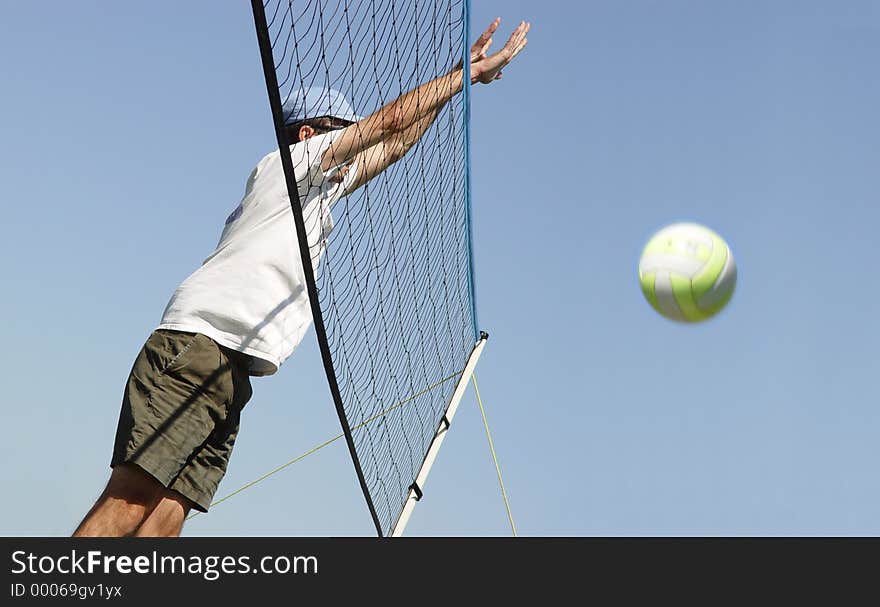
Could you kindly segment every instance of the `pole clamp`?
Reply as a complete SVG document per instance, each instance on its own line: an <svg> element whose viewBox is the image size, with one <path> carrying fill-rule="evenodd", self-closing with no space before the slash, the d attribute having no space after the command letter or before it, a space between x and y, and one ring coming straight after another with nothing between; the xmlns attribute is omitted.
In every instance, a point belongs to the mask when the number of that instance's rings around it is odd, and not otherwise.
<svg viewBox="0 0 880 607"><path fill-rule="evenodd" d="M421 489L415 481L410 485L409 489L415 493L415 500L420 501L423 495L423 493Z"/></svg>

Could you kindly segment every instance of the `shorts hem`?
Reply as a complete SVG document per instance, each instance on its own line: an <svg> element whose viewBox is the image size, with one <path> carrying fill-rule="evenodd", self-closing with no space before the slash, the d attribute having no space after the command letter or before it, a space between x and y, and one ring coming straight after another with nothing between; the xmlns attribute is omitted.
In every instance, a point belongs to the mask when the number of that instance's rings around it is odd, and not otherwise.
<svg viewBox="0 0 880 607"><path fill-rule="evenodd" d="M149 458L114 458L111 461L110 465L111 469L121 464L131 464L136 466L155 480L168 490L177 492L188 500L193 504L193 508L203 513L207 513L211 500L205 500L205 492L195 487L190 483L181 479L172 477L167 481L162 480L164 476L156 472L156 468L161 468L161 466L152 466L149 461Z"/></svg>
<svg viewBox="0 0 880 607"><path fill-rule="evenodd" d="M185 480L178 478L173 481L169 489L178 493L189 500L193 505L193 509L203 513L207 513L212 501L212 496L207 496L205 491L193 486L192 484Z"/></svg>
<svg viewBox="0 0 880 607"><path fill-rule="evenodd" d="M127 457L115 457L111 460L110 467L114 469L117 465L124 464L133 464L139 468L150 476L164 487L168 489L173 480L173 475L161 472L162 466L156 461L146 457Z"/></svg>

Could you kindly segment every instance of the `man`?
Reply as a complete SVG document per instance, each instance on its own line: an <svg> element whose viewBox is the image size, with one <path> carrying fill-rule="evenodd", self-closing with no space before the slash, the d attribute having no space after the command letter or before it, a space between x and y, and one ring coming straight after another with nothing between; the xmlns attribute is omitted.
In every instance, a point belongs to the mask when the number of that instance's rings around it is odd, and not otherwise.
<svg viewBox="0 0 880 607"><path fill-rule="evenodd" d="M77 536L178 536L190 508L206 512L226 468L238 432L241 411L252 395L250 377L273 374L299 344L311 321L309 301L278 150L263 158L250 176L242 202L228 217L216 250L175 291L156 330L150 335L134 364L125 389L111 465L111 477L104 491L73 535ZM284 106L287 133L294 144L290 147L313 263L317 265L334 224L329 210L338 199L360 187L405 155L433 123L443 106L462 89L463 70L459 67L409 92L362 119L338 91L307 89ZM487 84L501 77L501 71L525 46L529 23L520 23L500 52L486 55L501 19L496 19L471 47L471 81Z"/></svg>

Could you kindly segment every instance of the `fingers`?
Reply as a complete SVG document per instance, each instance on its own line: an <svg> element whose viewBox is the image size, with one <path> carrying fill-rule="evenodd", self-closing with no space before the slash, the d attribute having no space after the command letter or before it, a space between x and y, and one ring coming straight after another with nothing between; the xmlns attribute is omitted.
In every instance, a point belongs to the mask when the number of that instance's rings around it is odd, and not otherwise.
<svg viewBox="0 0 880 607"><path fill-rule="evenodd" d="M480 36L475 43L485 43L485 41L491 38L491 37L498 28L501 22L500 16L494 20Z"/></svg>
<svg viewBox="0 0 880 607"><path fill-rule="evenodd" d="M480 60L486 57L486 52L489 48L493 41L490 36L483 44L479 41L472 46L471 51L471 61L472 63Z"/></svg>
<svg viewBox="0 0 880 607"><path fill-rule="evenodd" d="M501 20L500 17L495 19L477 39L471 47L471 54L472 62L478 60L478 57L486 52L492 43L492 36L500 24Z"/></svg>
<svg viewBox="0 0 880 607"><path fill-rule="evenodd" d="M497 29L501 19L496 19L478 39L471 48L472 66L472 75L475 74L475 81L487 84L502 77L501 71L517 55L527 46L527 37L531 24L522 20L511 34L504 46L497 52L488 56L486 52L492 42L492 35Z"/></svg>
<svg viewBox="0 0 880 607"><path fill-rule="evenodd" d="M487 52L493 41L493 39L489 38L485 44L480 48L478 55L480 57L485 57Z"/></svg>
<svg viewBox="0 0 880 607"><path fill-rule="evenodd" d="M530 23L523 20L513 32L505 45L504 49L509 55L511 59L517 55L527 44L527 40L526 36L530 28Z"/></svg>

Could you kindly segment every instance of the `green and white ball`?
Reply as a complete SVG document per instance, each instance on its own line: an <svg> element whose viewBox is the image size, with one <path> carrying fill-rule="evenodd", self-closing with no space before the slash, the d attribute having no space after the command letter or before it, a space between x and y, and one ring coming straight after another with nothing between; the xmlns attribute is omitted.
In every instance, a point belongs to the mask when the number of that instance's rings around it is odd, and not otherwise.
<svg viewBox="0 0 880 607"><path fill-rule="evenodd" d="M639 265L639 280L645 297L654 309L667 318L682 322L696 322L705 320L717 314L731 300L736 284L737 272L732 253L726 242L715 232L701 225L690 223L677 223L661 229L649 240L642 253Z"/></svg>

